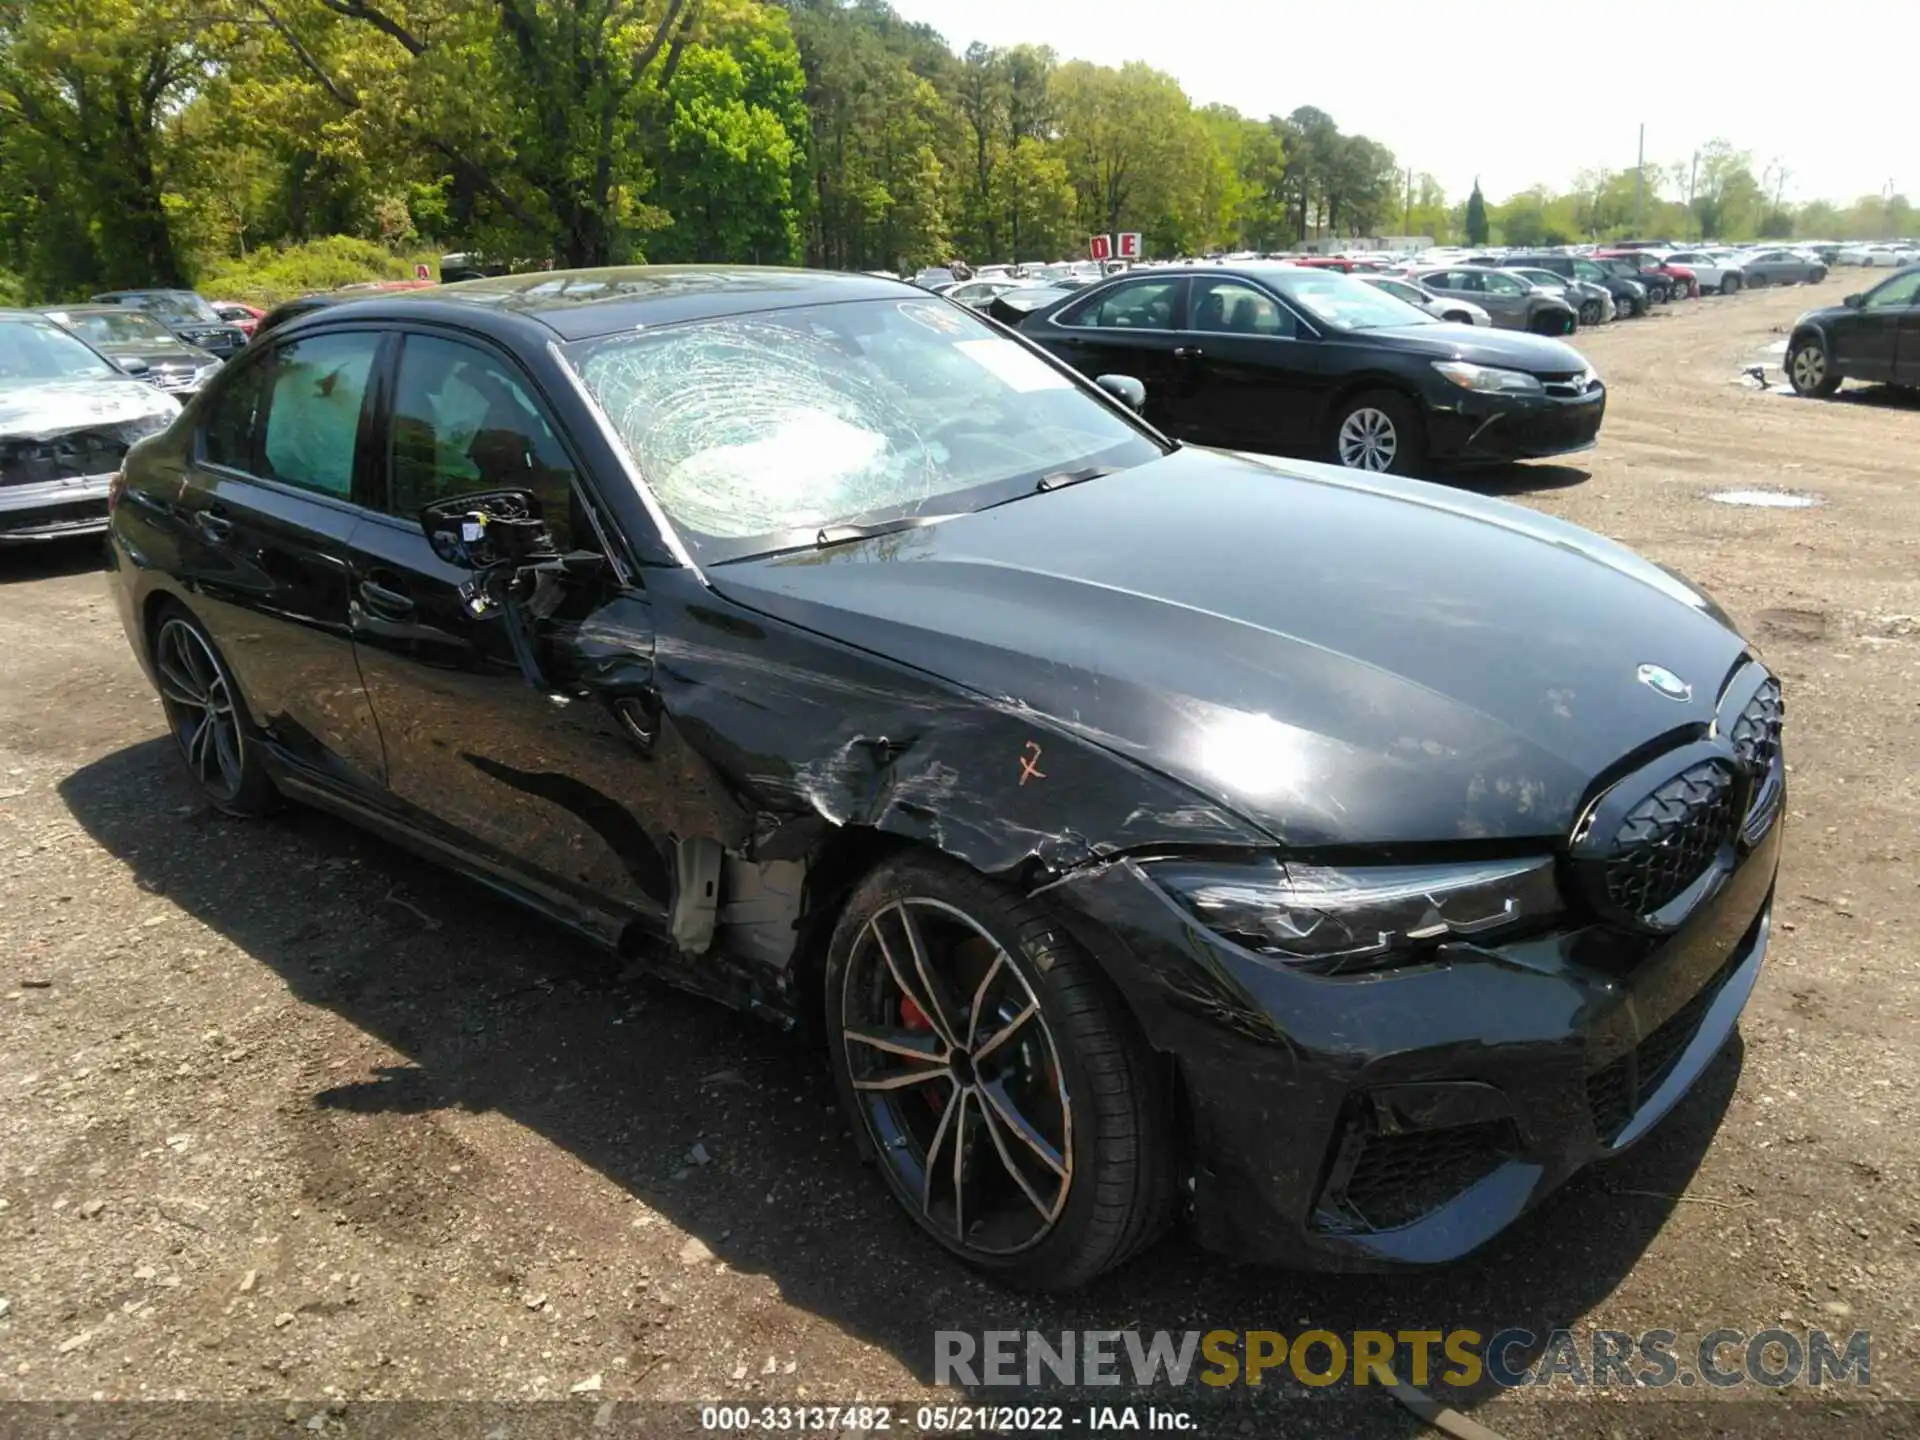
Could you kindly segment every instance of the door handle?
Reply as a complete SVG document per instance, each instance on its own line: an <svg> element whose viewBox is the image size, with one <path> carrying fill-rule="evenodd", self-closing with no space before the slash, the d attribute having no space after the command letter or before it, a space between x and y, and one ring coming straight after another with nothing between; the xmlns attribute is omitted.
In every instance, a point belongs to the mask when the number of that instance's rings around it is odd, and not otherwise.
<svg viewBox="0 0 1920 1440"><path fill-rule="evenodd" d="M226 542L231 536L235 527L233 521L215 510L197 510L193 516L193 524L209 542L217 544Z"/></svg>
<svg viewBox="0 0 1920 1440"><path fill-rule="evenodd" d="M411 613L415 607L415 603L411 597L399 591L380 584L370 579L363 579L358 586L360 596L369 611L391 618L397 618Z"/></svg>
<svg viewBox="0 0 1920 1440"><path fill-rule="evenodd" d="M1183 346L1175 346L1172 353L1175 357L1184 359L1201 358L1204 353L1203 348L1196 346Z"/></svg>

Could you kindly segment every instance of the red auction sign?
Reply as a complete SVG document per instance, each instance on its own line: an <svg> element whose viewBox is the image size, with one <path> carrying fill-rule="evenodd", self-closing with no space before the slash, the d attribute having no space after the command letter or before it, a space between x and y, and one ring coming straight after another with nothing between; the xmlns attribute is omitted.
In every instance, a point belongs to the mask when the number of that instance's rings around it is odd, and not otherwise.
<svg viewBox="0 0 1920 1440"><path fill-rule="evenodd" d="M1104 234L1089 236L1089 253L1091 260L1104 261L1113 257L1113 241L1112 236Z"/></svg>
<svg viewBox="0 0 1920 1440"><path fill-rule="evenodd" d="M1142 235L1138 232L1127 232L1117 235L1117 254L1119 258L1132 260L1140 258L1142 251Z"/></svg>

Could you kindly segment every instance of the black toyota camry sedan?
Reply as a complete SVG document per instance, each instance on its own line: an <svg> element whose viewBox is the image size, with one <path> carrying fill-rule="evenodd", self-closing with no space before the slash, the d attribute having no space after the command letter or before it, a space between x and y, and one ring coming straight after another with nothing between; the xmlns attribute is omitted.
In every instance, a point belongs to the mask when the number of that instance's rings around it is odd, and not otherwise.
<svg viewBox="0 0 1920 1440"><path fill-rule="evenodd" d="M1605 387L1578 351L1555 339L1443 322L1383 291L1337 271L1257 263L1133 272L1082 292L1020 322L1021 331L1088 375L1122 371L1146 382L1146 417L1170 436L1199 444L1324 459L1355 469L1417 476L1428 462L1494 462L1547 457L1592 447L1605 411Z"/></svg>
<svg viewBox="0 0 1920 1440"><path fill-rule="evenodd" d="M193 779L216 808L247 818L289 799L335 811L466 873L687 987L819 1036L858 1141L911 1221L959 1257L1015 1283L1069 1287L1127 1259L1182 1215L1207 1243L1244 1259L1347 1268L1444 1262L1480 1247L1587 1162L1629 1147L1678 1102L1733 1031L1766 950L1783 801L1780 688L1712 600L1599 536L1521 508L1396 478L1179 447L1096 384L964 308L884 278L750 269L636 269L503 278L324 308L253 345L130 460L112 512L112 591Z"/></svg>

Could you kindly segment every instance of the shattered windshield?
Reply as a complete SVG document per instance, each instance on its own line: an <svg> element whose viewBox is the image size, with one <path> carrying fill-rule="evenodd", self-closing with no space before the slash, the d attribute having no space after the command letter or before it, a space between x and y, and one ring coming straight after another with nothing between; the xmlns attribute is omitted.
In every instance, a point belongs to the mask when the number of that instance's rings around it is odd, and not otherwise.
<svg viewBox="0 0 1920 1440"><path fill-rule="evenodd" d="M1161 446L1027 348L945 300L908 298L839 303L726 317L649 332L629 332L571 345L565 353L662 506L704 559L728 559L804 543L824 527L958 513L1034 490L1041 478L1062 472L1127 468L1159 457Z"/></svg>
<svg viewBox="0 0 1920 1440"><path fill-rule="evenodd" d="M119 373L105 360L51 320L0 322L0 388L63 381L114 377Z"/></svg>

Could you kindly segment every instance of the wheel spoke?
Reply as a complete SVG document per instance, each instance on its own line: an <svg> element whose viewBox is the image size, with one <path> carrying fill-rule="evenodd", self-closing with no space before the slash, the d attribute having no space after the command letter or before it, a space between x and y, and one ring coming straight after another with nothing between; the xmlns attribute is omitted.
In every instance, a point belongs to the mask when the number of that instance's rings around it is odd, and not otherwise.
<svg viewBox="0 0 1920 1440"><path fill-rule="evenodd" d="M982 1082L980 1088L981 1094L1014 1136L1019 1139L1054 1173L1064 1179L1067 1174L1066 1162L1061 1155L1020 1112L1001 1081Z"/></svg>
<svg viewBox="0 0 1920 1440"><path fill-rule="evenodd" d="M965 1046L971 1051L977 1043L980 1018L986 1011L987 997L993 983L1008 960L1004 952L996 948L994 959L976 988L968 1014L968 1026Z"/></svg>
<svg viewBox="0 0 1920 1440"><path fill-rule="evenodd" d="M166 658L161 658L157 665L160 677L160 687L163 697L176 704L199 708L204 706L206 698L205 689L197 683L175 663L170 664Z"/></svg>
<svg viewBox="0 0 1920 1440"><path fill-rule="evenodd" d="M956 1110L962 1102L962 1097L968 1092L956 1087L949 1097L926 1152L923 1166L921 1203L923 1215L931 1217L932 1185L942 1144L950 1129Z"/></svg>
<svg viewBox="0 0 1920 1440"><path fill-rule="evenodd" d="M964 1193L965 1177L967 1103L972 1092L962 1088L957 1093L957 1106L954 1130L952 1179L954 1203L954 1218L956 1238L964 1245L966 1238Z"/></svg>
<svg viewBox="0 0 1920 1440"><path fill-rule="evenodd" d="M878 914L870 923L895 982L922 1012L949 1049L958 1048L957 1033L952 1021L953 1008L930 967L923 937L910 909L904 904L895 904L890 910L898 919L908 947L907 962L916 983L909 985L906 968L887 941Z"/></svg>
<svg viewBox="0 0 1920 1440"><path fill-rule="evenodd" d="M1000 1120L992 1104L980 1107L983 1123L1005 1171L1012 1178L1044 1220L1051 1222L1055 1217L1059 1200L1064 1194L1064 1187L1057 1191L1055 1201L1051 1204L1042 1198L1023 1168L1015 1161L1005 1134L1005 1122Z"/></svg>
<svg viewBox="0 0 1920 1440"><path fill-rule="evenodd" d="M1030 1001L1001 1027L973 1049L972 1057L977 1066L1008 1040L1038 1012L1037 1002Z"/></svg>
<svg viewBox="0 0 1920 1440"><path fill-rule="evenodd" d="M215 722L211 712L203 710L184 746L190 766L203 781L207 778L206 762L210 751L211 732Z"/></svg>
<svg viewBox="0 0 1920 1440"><path fill-rule="evenodd" d="M211 717L214 728L213 743L216 758L223 780L231 790L237 790L240 780L241 764L237 731L234 724L231 709L224 712L217 712Z"/></svg>
<svg viewBox="0 0 1920 1440"><path fill-rule="evenodd" d="M906 1067L893 1067L850 1077L854 1088L873 1091L903 1089L941 1079L953 1079L949 1067L950 1052L936 1035L902 1030L869 1028L863 1030L847 1029L843 1031L845 1040L908 1062Z"/></svg>

